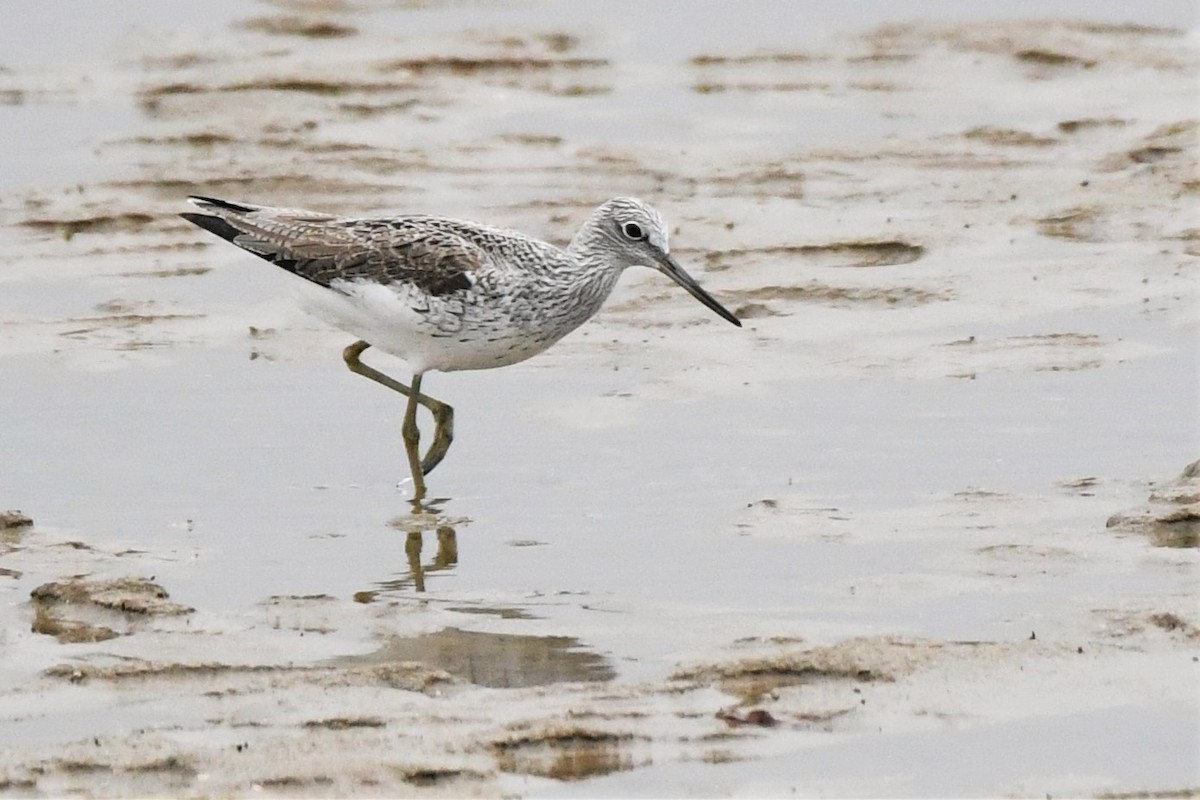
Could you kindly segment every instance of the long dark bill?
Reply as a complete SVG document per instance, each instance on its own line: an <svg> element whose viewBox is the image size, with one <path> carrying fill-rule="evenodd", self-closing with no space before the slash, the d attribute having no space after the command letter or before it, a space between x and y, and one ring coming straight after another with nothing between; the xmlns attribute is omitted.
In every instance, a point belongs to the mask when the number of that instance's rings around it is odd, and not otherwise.
<svg viewBox="0 0 1200 800"><path fill-rule="evenodd" d="M657 260L656 268L671 278L707 307L732 324L741 327L741 321L723 306L707 292L668 254L662 254Z"/></svg>

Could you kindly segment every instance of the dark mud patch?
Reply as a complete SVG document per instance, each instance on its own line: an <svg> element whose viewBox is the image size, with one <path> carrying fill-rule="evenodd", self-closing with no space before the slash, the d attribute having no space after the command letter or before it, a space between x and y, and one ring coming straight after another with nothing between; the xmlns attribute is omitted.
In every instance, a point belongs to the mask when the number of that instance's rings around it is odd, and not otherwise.
<svg viewBox="0 0 1200 800"><path fill-rule="evenodd" d="M153 253L176 254L207 249L209 245L201 241L183 242L185 241L175 241L150 243L141 241L131 244L110 243L106 240L102 240L82 254L90 256L102 256L112 254L134 254L143 255ZM171 269L134 271L115 273L122 277L148 276L153 277L172 277L177 270ZM190 271L198 268L181 268Z"/></svg>
<svg viewBox="0 0 1200 800"><path fill-rule="evenodd" d="M802 728L832 732L836 721L856 711L858 706L845 707L823 710L806 711L798 712L792 715L798 726Z"/></svg>
<svg viewBox="0 0 1200 800"><path fill-rule="evenodd" d="M1075 372L1081 369L1095 369L1103 364L1103 360L1098 357L1106 344L1096 333L1034 333L1024 336L1010 336L997 342L979 342L984 349L998 350L1029 349L1038 354L1038 361L1032 365L1033 372Z"/></svg>
<svg viewBox="0 0 1200 800"><path fill-rule="evenodd" d="M561 56L505 54L478 56L456 55L436 55L400 58L375 63L353 75L311 74L301 70L289 76L279 75L277 71L248 80L222 83L210 83L195 79L168 82L145 87L138 94L140 104L147 113L155 114L165 99L173 97L264 91L330 97L392 93L409 93L429 87L431 78L472 78L513 86L528 85L520 82L532 75L547 76L584 73L609 66L609 59ZM530 88L564 95L589 94L611 91L611 87L576 83L565 85L542 83ZM371 106L364 106L368 114L375 112ZM380 77L367 77L371 72Z"/></svg>
<svg viewBox="0 0 1200 800"><path fill-rule="evenodd" d="M193 133L171 136L141 136L128 140L137 144L155 146L169 146L174 147L181 146L205 148L230 145L236 143L234 137L224 134L208 132L197 132Z"/></svg>
<svg viewBox="0 0 1200 800"><path fill-rule="evenodd" d="M145 578L119 578L114 581L88 581L82 578L72 578L65 581L54 581L42 584L29 594L35 602L47 604L69 604L73 606L93 606L115 610L128 614L163 615L171 616L191 613L192 609L170 600L167 590Z"/></svg>
<svg viewBox="0 0 1200 800"><path fill-rule="evenodd" d="M576 781L595 776L630 770L648 763L648 758L636 763L627 745L638 738L634 734L582 727L564 727L517 733L507 738L491 741L490 748L496 756L498 767L505 772L538 776L567 781Z"/></svg>
<svg viewBox="0 0 1200 800"><path fill-rule="evenodd" d="M310 720L305 722L303 727L312 729L345 730L359 728L386 728L387 722L377 717L337 717L328 719Z"/></svg>
<svg viewBox="0 0 1200 800"><path fill-rule="evenodd" d="M691 90L699 94L711 94L732 91L749 92L796 92L827 91L833 88L832 84L820 82L700 82L692 85Z"/></svg>
<svg viewBox="0 0 1200 800"><path fill-rule="evenodd" d="M852 639L838 644L764 657L747 658L725 663L684 668L676 671L670 678L694 685L713 686L726 693L740 698L743 705L753 705L765 696L781 688L833 681L853 683L892 682L930 660L941 647L932 643L887 639Z"/></svg>
<svg viewBox="0 0 1200 800"><path fill-rule="evenodd" d="M454 676L442 670L431 669L420 664L408 663L382 663L364 670L371 683L405 691L417 692L428 695L440 694L458 681Z"/></svg>
<svg viewBox="0 0 1200 800"><path fill-rule="evenodd" d="M107 626L66 619L58 616L43 606L35 605L33 618L30 630L35 633L52 636L61 643L92 643L104 641L118 637L119 633Z"/></svg>
<svg viewBox="0 0 1200 800"><path fill-rule="evenodd" d="M475 685L493 688L518 688L566 682L602 682L612 680L617 673L604 657L582 649L579 641L573 637L557 636L544 637L487 633L447 628L435 633L414 637L392 637L375 653L338 659L339 664L399 665L416 663L430 669L440 670Z"/></svg>
<svg viewBox="0 0 1200 800"><path fill-rule="evenodd" d="M1151 614L1146 620L1153 626L1168 632L1177 632L1189 638L1200 638L1200 628L1177 615L1169 612Z"/></svg>
<svg viewBox="0 0 1200 800"><path fill-rule="evenodd" d="M162 758L123 766L122 770L128 772L153 773L170 773L185 778L191 778L196 776L197 770L188 760L175 755Z"/></svg>
<svg viewBox="0 0 1200 800"><path fill-rule="evenodd" d="M313 129L302 124L294 128L284 128L274 127L261 131L261 135L249 135L237 137L204 131L180 135L156 137L144 136L126 140L131 143L151 146L174 147L183 146L205 148L216 145L225 146L230 145L253 146L269 149L285 150L290 152L301 151L305 153L333 155L353 159L355 154L367 153L376 158L380 157L380 148L358 143L313 141L301 135ZM109 187L124 188L139 185L133 182L115 181L104 184Z"/></svg>
<svg viewBox="0 0 1200 800"><path fill-rule="evenodd" d="M328 20L313 19L297 16L286 15L271 17L257 17L237 23L237 27L244 30L275 36L291 36L315 39L332 39L352 37L358 34L358 29L351 26L339 24Z"/></svg>
<svg viewBox="0 0 1200 800"><path fill-rule="evenodd" d="M1150 530L1151 541L1156 546L1174 548L1193 548L1200 547L1200 504L1167 513L1155 519Z"/></svg>
<svg viewBox="0 0 1200 800"><path fill-rule="evenodd" d="M31 598L34 612L31 628L34 632L53 636L61 642L91 642L107 640L120 635L108 624L101 624L115 617L118 623L129 623L131 617L178 616L191 613L193 609L170 601L168 592L157 584L144 578L124 578L107 581L95 581L76 578L42 584L31 591Z"/></svg>
<svg viewBox="0 0 1200 800"><path fill-rule="evenodd" d="M215 55L192 52L164 55L144 56L141 61L144 68L150 70L175 71L191 69L202 66L207 66L220 63L221 59Z"/></svg>
<svg viewBox="0 0 1200 800"><path fill-rule="evenodd" d="M733 310L735 315L741 320L752 319L758 319L776 316L784 316L785 312L776 310L763 303L753 302L738 304Z"/></svg>
<svg viewBox="0 0 1200 800"><path fill-rule="evenodd" d="M128 272L118 273L120 277L139 278L159 278L192 277L203 275L212 271L211 267L198 266L194 267L181 267L169 269L163 269L140 272Z"/></svg>
<svg viewBox="0 0 1200 800"><path fill-rule="evenodd" d="M672 678L715 684L722 692L741 698L743 703L752 704L780 688L830 681L869 682L879 680L893 680L892 676L873 671L867 667L856 665L832 665L813 662L804 658L777 657L768 659L754 659L713 668L678 671Z"/></svg>
<svg viewBox="0 0 1200 800"><path fill-rule="evenodd" d="M454 677L444 672L430 669L416 663L367 664L349 663L353 659L338 659L335 663L307 664L277 664L231 663L218 661L174 662L139 660L127 660L111 663L66 663L53 666L44 671L44 676L79 683L93 680L115 683L192 680L214 684L209 694L216 696L229 689L225 684L235 681L241 687L247 678L260 677L274 687L292 684L320 686L327 690L336 687L358 686L381 687L433 695L442 693L456 682Z"/></svg>
<svg viewBox="0 0 1200 800"><path fill-rule="evenodd" d="M324 775L308 776L297 776L290 775L263 779L257 782L265 789L293 790L305 788L315 788L331 786L334 782L332 778Z"/></svg>
<svg viewBox="0 0 1200 800"><path fill-rule="evenodd" d="M580 39L576 36L566 32L556 31L535 34L529 37L516 35L507 35L488 42L509 49L529 49L533 47L540 47L553 53L564 53L576 49L580 43Z"/></svg>
<svg viewBox="0 0 1200 800"><path fill-rule="evenodd" d="M1128 124L1127 120L1114 117L1106 117L1104 118L1088 118L1064 120L1057 123L1057 127L1062 133L1073 134L1087 130L1106 128L1122 127Z"/></svg>
<svg viewBox="0 0 1200 800"><path fill-rule="evenodd" d="M914 60L918 57L915 53L905 52L876 52L863 55L847 57L845 63L852 64L897 64L906 63Z"/></svg>
<svg viewBox="0 0 1200 800"><path fill-rule="evenodd" d="M33 519L18 510L9 510L4 512L0 512L0 531L15 530L33 526Z"/></svg>
<svg viewBox="0 0 1200 800"><path fill-rule="evenodd" d="M1185 152L1184 147L1147 146L1149 147L1136 148L1129 151L1128 154L1130 161L1137 164L1149 164L1158 162L1175 155Z"/></svg>
<svg viewBox="0 0 1200 800"><path fill-rule="evenodd" d="M968 501L1014 500L1016 496L1009 494L988 490L976 487L969 487L967 489L955 492L953 496Z"/></svg>
<svg viewBox="0 0 1200 800"><path fill-rule="evenodd" d="M813 265L862 268L900 265L916 261L924 255L925 247L900 240L880 240L876 241L852 241L813 245L784 245L759 248L733 249L707 252L705 256L705 266L710 272L726 269L749 258L785 259L790 258L803 259Z"/></svg>
<svg viewBox="0 0 1200 800"><path fill-rule="evenodd" d="M1038 232L1045 236L1084 242L1100 242L1104 236L1102 211L1095 207L1077 207L1036 219L1035 225Z"/></svg>
<svg viewBox="0 0 1200 800"><path fill-rule="evenodd" d="M37 781L33 778L0 776L0 791L13 792L13 796L36 796L35 791L37 787Z"/></svg>
<svg viewBox="0 0 1200 800"><path fill-rule="evenodd" d="M986 54L1009 59L1028 70L1026 77L1035 80L1060 79L1069 80L1079 72L1107 67L1131 65L1176 71L1187 69L1192 60L1180 41L1167 41L1165 37L1178 38L1167 29L1137 26L1125 27L1078 21L1046 20L1012 20L987 23L949 25L938 28L908 24L890 24L876 29L870 40L881 50L905 49L914 45L928 47L934 43L944 43L956 50ZM1154 41L1136 41L1148 37L1155 37Z"/></svg>
<svg viewBox="0 0 1200 800"><path fill-rule="evenodd" d="M63 337L81 337L106 329L121 328L126 329L139 327L165 321L203 319L203 314L171 314L123 313L102 316L69 318L66 322L75 325L83 323L83 327L76 327L57 333ZM154 343L142 342L148 346Z"/></svg>
<svg viewBox="0 0 1200 800"><path fill-rule="evenodd" d="M1063 560L1078 559L1079 555L1070 550L1056 547L1012 543L989 545L977 548L975 552L1002 560L1010 560L1016 562L1027 561L1031 559Z"/></svg>
<svg viewBox="0 0 1200 800"><path fill-rule="evenodd" d="M878 304L896 307L921 305L932 302L948 300L952 298L948 291L934 291L913 287L893 287L867 288L836 286L813 281L805 285L789 286L774 285L742 290L728 290L722 293L740 304L750 317L760 317L780 315L787 313L770 304L774 302L781 303L814 302L843 306L866 304Z"/></svg>
<svg viewBox="0 0 1200 800"><path fill-rule="evenodd" d="M689 61L696 66L735 65L787 64L808 63L824 59L801 52L775 52L728 56L703 54L692 57Z"/></svg>
<svg viewBox="0 0 1200 800"><path fill-rule="evenodd" d="M577 727L551 728L536 731L528 731L515 733L507 738L495 740L491 744L492 750L505 751L536 745L564 746L579 743L617 743L636 739L635 734Z"/></svg>
<svg viewBox="0 0 1200 800"><path fill-rule="evenodd" d="M381 103L343 103L339 106L339 110L358 117L366 118L384 115L388 115L410 110L417 105L418 101L414 98L405 100Z"/></svg>
<svg viewBox="0 0 1200 800"><path fill-rule="evenodd" d="M1052 137L1039 136L1029 132L1016 129L988 127L984 126L970 129L963 134L964 138L1000 146L1044 147L1056 144L1060 141Z"/></svg>
<svg viewBox="0 0 1200 800"><path fill-rule="evenodd" d="M337 97L346 95L412 91L417 87L409 82L381 81L339 80L303 77L273 77L215 85L204 85L188 82L175 82L147 88L141 91L138 96L139 102L144 111L151 114L156 113L162 100L169 97L221 93L265 92L280 93L291 93L327 97Z"/></svg>
<svg viewBox="0 0 1200 800"><path fill-rule="evenodd" d="M714 187L716 196L744 198L749 195L759 198L786 198L801 199L804 195L805 174L793 164L781 161L772 161L753 168L737 172L728 172L708 178L705 182ZM727 222L727 228L731 228L733 224Z"/></svg>
<svg viewBox="0 0 1200 800"><path fill-rule="evenodd" d="M43 776L47 772L63 772L68 775L111 775L126 774L132 776L153 776L175 782L190 781L199 774L195 766L186 758L179 756L168 756L139 762L122 763L98 758L59 758L37 769Z"/></svg>
<svg viewBox="0 0 1200 800"><path fill-rule="evenodd" d="M392 770L399 779L405 783L420 787L433 787L460 781L481 781L489 777L484 773L467 769L428 767L410 767L392 766Z"/></svg>
<svg viewBox="0 0 1200 800"><path fill-rule="evenodd" d="M366 93L411 90L411 85L391 82L335 81L313 78L264 78L256 80L223 85L215 90L221 92L254 92L293 93L323 96L338 96L353 93Z"/></svg>
<svg viewBox="0 0 1200 800"><path fill-rule="evenodd" d="M1131 147L1114 152L1099 162L1100 169L1111 172L1129 169L1165 178L1187 190L1189 183L1194 184L1197 166L1196 151L1196 142L1200 134L1200 123L1195 120L1182 120L1161 126L1150 134L1140 139Z"/></svg>
<svg viewBox="0 0 1200 800"><path fill-rule="evenodd" d="M1018 346L1041 346L1096 347L1103 346L1104 340L1098 335L1067 332L1056 332L1058 333L1015 335L1004 340Z"/></svg>
<svg viewBox="0 0 1200 800"><path fill-rule="evenodd" d="M741 711L737 709L722 709L715 714L716 718L721 720L731 727L749 726L770 728L779 725L780 721L776 718L766 709L759 708L746 711Z"/></svg>
<svg viewBox="0 0 1200 800"><path fill-rule="evenodd" d="M1093 795L1098 800L1189 800L1200 796L1200 786L1182 787L1183 788L1124 791L1103 791Z"/></svg>
<svg viewBox="0 0 1200 800"><path fill-rule="evenodd" d="M43 673L46 677L64 679L76 683L89 680L116 682L162 678L168 679L206 677L260 673L280 673L314 668L246 664L242 665L213 662L182 663L176 662L130 661L108 665L72 664L60 664L49 668Z"/></svg>
<svg viewBox="0 0 1200 800"><path fill-rule="evenodd" d="M502 141L525 146L536 147L556 147L563 144L564 140L561 136L540 134L524 133L508 133L497 136Z"/></svg>
<svg viewBox="0 0 1200 800"><path fill-rule="evenodd" d="M1019 61L1043 66L1064 67L1077 67L1088 69L1095 67L1099 62L1096 60L1064 52L1038 48L1019 50L1012 55Z"/></svg>
<svg viewBox="0 0 1200 800"><path fill-rule="evenodd" d="M177 95L201 94L206 92L213 91L213 89L188 82L172 82L143 89L139 94L143 106L162 97Z"/></svg>
<svg viewBox="0 0 1200 800"><path fill-rule="evenodd" d="M773 714L765 708L744 709L739 707L720 709L714 716L723 722L733 730L744 728L764 728L789 727L795 729L833 732L836 721L857 711L861 707L857 704L829 709L799 711L785 714L781 713Z"/></svg>
<svg viewBox="0 0 1200 800"><path fill-rule="evenodd" d="M84 774L89 774L101 772L112 772L116 770L111 764L98 761L68 758L58 760L55 765L58 770L65 773Z"/></svg>
<svg viewBox="0 0 1200 800"><path fill-rule="evenodd" d="M1186 31L1175 27L1157 26L1133 23L1076 22L1072 27L1084 32L1105 35L1128 36L1149 36L1179 38L1186 35Z"/></svg>
<svg viewBox="0 0 1200 800"><path fill-rule="evenodd" d="M387 73L401 71L416 75L437 74L460 76L471 76L483 73L543 72L553 70L580 70L607 67L610 61L600 58L560 58L505 56L483 57L447 56L428 56L415 58L394 59L379 66L379 70Z"/></svg>
<svg viewBox="0 0 1200 800"><path fill-rule="evenodd" d="M1086 476L1080 478L1061 481L1055 484L1063 488L1077 493L1083 496L1094 496L1092 489L1096 487L1101 481L1095 476Z"/></svg>
<svg viewBox="0 0 1200 800"><path fill-rule="evenodd" d="M891 93L896 92L911 91L911 88L896 82L880 80L878 81L857 81L849 83L849 88L860 91L868 92Z"/></svg>
<svg viewBox="0 0 1200 800"><path fill-rule="evenodd" d="M324 195L337 198L360 197L364 194L383 194L388 191L394 191L394 187L362 180L322 178L309 174L284 172L269 174L217 174L204 178L169 177L113 182L106 184L112 188L144 191L176 203L187 194L199 194L219 196L245 194L251 191L260 196L301 195ZM194 227L181 220L176 224L171 220L176 231L195 231ZM207 248L213 244L203 244Z"/></svg>
<svg viewBox="0 0 1200 800"><path fill-rule="evenodd" d="M535 615L529 614L526 610L515 607L497 606L493 607L477 606L455 606L446 608L446 610L465 614L495 616L501 619L513 619L526 620L539 619Z"/></svg>
<svg viewBox="0 0 1200 800"><path fill-rule="evenodd" d="M1136 533L1147 537L1153 546L1171 548L1200 548L1200 460L1188 465L1178 479L1170 484L1155 490L1144 507L1114 514L1106 520L1106 528L1121 533Z"/></svg>
<svg viewBox="0 0 1200 800"><path fill-rule="evenodd" d="M41 232L58 234L68 241L80 233L90 233L137 232L154 222L156 217L148 214L136 212L128 212L117 214L106 214L83 217L55 219L49 218L30 218L18 223L23 227Z"/></svg>
<svg viewBox="0 0 1200 800"><path fill-rule="evenodd" d="M612 92L612 87L604 85L593 85L571 84L561 87L543 83L531 87L532 89L556 96L567 97L593 96L606 94Z"/></svg>

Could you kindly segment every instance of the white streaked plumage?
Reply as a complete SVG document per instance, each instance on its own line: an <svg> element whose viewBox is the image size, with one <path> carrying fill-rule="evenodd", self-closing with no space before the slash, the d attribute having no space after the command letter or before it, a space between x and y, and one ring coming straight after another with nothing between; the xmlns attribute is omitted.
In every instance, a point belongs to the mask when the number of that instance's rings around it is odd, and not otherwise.
<svg viewBox="0 0 1200 800"><path fill-rule="evenodd" d="M325 214L192 197L204 214L184 214L187 219L314 284L304 295L306 310L408 363L415 373L492 368L517 363L546 349L596 313L626 267L638 265L656 268L673 278L715 312L736 325L738 320L707 294L670 258L666 225L655 210L634 198L617 198L597 207L565 250L514 231L439 217L343 218Z"/></svg>

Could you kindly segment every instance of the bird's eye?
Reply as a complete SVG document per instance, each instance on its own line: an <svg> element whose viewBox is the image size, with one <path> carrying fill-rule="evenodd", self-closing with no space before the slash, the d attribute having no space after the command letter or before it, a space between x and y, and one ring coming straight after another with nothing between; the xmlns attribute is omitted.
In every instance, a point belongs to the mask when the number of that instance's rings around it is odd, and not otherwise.
<svg viewBox="0 0 1200 800"><path fill-rule="evenodd" d="M640 240L645 238L645 234L642 228L637 223L631 222L627 222L622 225L622 231L627 238L634 240Z"/></svg>

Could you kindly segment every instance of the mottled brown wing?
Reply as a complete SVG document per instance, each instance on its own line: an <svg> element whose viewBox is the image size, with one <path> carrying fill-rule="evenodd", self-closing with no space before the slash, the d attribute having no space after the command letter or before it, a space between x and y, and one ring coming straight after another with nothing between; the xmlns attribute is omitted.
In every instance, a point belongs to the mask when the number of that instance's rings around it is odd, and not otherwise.
<svg viewBox="0 0 1200 800"><path fill-rule="evenodd" d="M473 286L473 276L488 260L481 248L449 232L423 225L419 218L401 218L386 220L346 220L311 212L244 206L204 198L198 206L214 214L183 214L186 219L288 271L327 288L337 281L367 280L385 284L405 281L432 295L443 295Z"/></svg>

